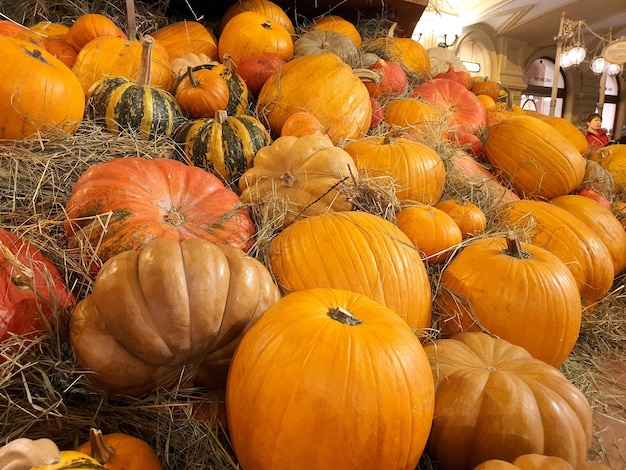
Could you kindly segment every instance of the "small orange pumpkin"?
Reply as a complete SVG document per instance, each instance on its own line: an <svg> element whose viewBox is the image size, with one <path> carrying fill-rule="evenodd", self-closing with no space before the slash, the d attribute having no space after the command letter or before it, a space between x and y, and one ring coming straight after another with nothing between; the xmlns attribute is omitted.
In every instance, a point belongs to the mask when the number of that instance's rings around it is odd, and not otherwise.
<svg viewBox="0 0 626 470"><path fill-rule="evenodd" d="M116 37L124 39L129 39L123 31L115 22L102 14L94 13L90 13L79 16L66 32L65 40L75 48L78 52L90 41L97 38L108 37Z"/></svg>
<svg viewBox="0 0 626 470"><path fill-rule="evenodd" d="M298 137L312 134L323 133L323 126L317 118L312 114L306 111L299 111L294 113L286 119L281 129L280 135L283 136L290 135Z"/></svg>
<svg viewBox="0 0 626 470"><path fill-rule="evenodd" d="M435 207L447 213L455 222L459 227L461 231L463 239L465 239L479 235L483 233L487 226L487 219L485 214L476 204L460 199L446 199L438 202Z"/></svg>
<svg viewBox="0 0 626 470"><path fill-rule="evenodd" d="M188 67L187 73L181 78L174 90L174 95L183 110L193 119L200 118L213 118L217 111L226 109L229 102L229 88L223 77L209 69Z"/></svg>
<svg viewBox="0 0 626 470"><path fill-rule="evenodd" d="M108 470L161 470L162 466L153 448L145 441L137 437L124 433L118 433L103 434L100 429L90 428L90 439L79 446L74 450L85 454L96 460Z"/></svg>

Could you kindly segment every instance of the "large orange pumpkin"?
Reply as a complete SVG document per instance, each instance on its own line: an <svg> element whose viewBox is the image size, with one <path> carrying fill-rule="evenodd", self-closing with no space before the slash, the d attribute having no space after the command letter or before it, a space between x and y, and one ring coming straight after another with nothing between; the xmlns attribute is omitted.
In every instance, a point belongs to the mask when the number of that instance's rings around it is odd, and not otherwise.
<svg viewBox="0 0 626 470"><path fill-rule="evenodd" d="M0 104L2 111L0 115L0 139L18 140L35 136L38 132L55 134L64 133L74 134L84 116L85 99L83 91L76 77L67 66L43 48L18 39L0 36Z"/></svg>
<svg viewBox="0 0 626 470"><path fill-rule="evenodd" d="M285 29L292 35L296 34L293 22L281 6L269 0L240 0L232 3L221 17L219 28L220 32L224 29L225 25L235 16L243 12L252 11L263 15L270 19L271 21L281 25Z"/></svg>
<svg viewBox="0 0 626 470"><path fill-rule="evenodd" d="M220 243L230 244L246 250L252 246L255 228L247 210L242 204L237 194L225 187L218 178L202 169L169 159L146 159L137 157L115 159L92 166L78 178L67 203L65 229L70 245L75 248L82 247L84 256L92 256L91 260L82 260L96 273L100 264L119 252L138 248L154 238L167 237L178 240L197 237Z"/></svg>
<svg viewBox="0 0 626 470"><path fill-rule="evenodd" d="M381 57L403 65L407 71L411 74L425 78L429 78L430 74L430 58L427 50L417 41L408 37L395 37L395 29L398 23L393 23L386 36L372 41L371 48L380 52Z"/></svg>
<svg viewBox="0 0 626 470"><path fill-rule="evenodd" d="M583 393L570 382L558 369L532 357L527 351L503 339L494 338L482 332L460 334L448 339L441 339L425 345L436 383L435 410L432 430L427 447L429 457L447 470L469 470L489 459L512 460L523 454L536 453L561 457L574 466L584 462L591 442L593 424L591 408Z"/></svg>
<svg viewBox="0 0 626 470"><path fill-rule="evenodd" d="M351 67L340 59L336 54L323 53L308 55L290 60L267 79L259 94L257 102L257 111L262 122L266 123L274 136L278 136L286 119L295 112L305 110L316 116L326 129L329 136L336 146L340 141L366 136L371 123L372 107L368 91Z"/></svg>
<svg viewBox="0 0 626 470"><path fill-rule="evenodd" d="M582 181L585 173L586 160L572 143L547 123L535 117L520 115L506 119L490 129L484 149L489 162L501 172L502 176L509 180L517 192L526 197L550 199L569 193L578 187Z"/></svg>
<svg viewBox="0 0 626 470"><path fill-rule="evenodd" d="M596 150L590 153L589 159L596 162L612 176L616 190L621 191L626 190L626 144L618 144L604 147Z"/></svg>
<svg viewBox="0 0 626 470"><path fill-rule="evenodd" d="M438 324L445 334L467 331L487 331L528 350L533 356L554 366L559 366L571 352L578 338L582 317L582 309L580 293L575 279L567 267L557 256L542 248L526 243L520 243L515 236L504 238L492 236L473 240L454 257L442 272L436 302L439 309Z"/></svg>
<svg viewBox="0 0 626 470"><path fill-rule="evenodd" d="M378 136L373 136L348 142L343 148L352 156L357 167L364 176L373 177L387 176L393 178L396 188L396 195L399 201L405 203L417 203L432 204L438 202L443 193L446 176L446 171L443 161L436 151L425 144L400 137Z"/></svg>
<svg viewBox="0 0 626 470"><path fill-rule="evenodd" d="M152 37L161 44L166 51L170 61L182 56L187 53L200 54L205 54L210 60L218 60L217 39L210 30L202 24L196 21L184 20L166 25L151 33Z"/></svg>
<svg viewBox="0 0 626 470"><path fill-rule="evenodd" d="M475 467L473 470L611 470L609 467L598 462L585 462L575 467L565 460L560 457L540 454L524 454L509 462L498 459L492 459L484 462Z"/></svg>
<svg viewBox="0 0 626 470"><path fill-rule="evenodd" d="M418 251L414 248L408 237L394 224L377 216L364 212L334 212L313 216L294 222L271 241L269 248L271 269L284 293L319 287L343 289L364 294L391 308L414 329L429 328L431 321L431 290L426 269Z"/></svg>
<svg viewBox="0 0 626 470"><path fill-rule="evenodd" d="M226 399L230 434L236 456L243 467L257 470L384 469L413 470L421 457L431 425L434 393L432 376L423 348L409 327L390 309L361 294L335 289L309 289L288 295L269 308L244 336L233 358L228 378Z"/></svg>

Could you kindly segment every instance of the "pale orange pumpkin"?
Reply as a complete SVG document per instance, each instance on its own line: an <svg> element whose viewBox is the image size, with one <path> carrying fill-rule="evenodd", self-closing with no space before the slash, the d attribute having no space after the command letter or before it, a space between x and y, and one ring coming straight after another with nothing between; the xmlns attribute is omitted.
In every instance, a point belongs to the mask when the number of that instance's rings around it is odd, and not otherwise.
<svg viewBox="0 0 626 470"><path fill-rule="evenodd" d="M375 39L372 43L372 48L382 50L381 55L387 59L403 65L409 73L426 78L430 78L430 58L427 50L417 41L411 38L394 36L397 23L393 23L388 32L386 37Z"/></svg>
<svg viewBox="0 0 626 470"><path fill-rule="evenodd" d="M446 129L447 118L436 106L416 98L404 97L387 102L385 106L385 113L384 122L392 126L401 128L419 140L433 140L438 142Z"/></svg>
<svg viewBox="0 0 626 470"><path fill-rule="evenodd" d="M323 126L315 116L307 111L299 111L294 113L286 119L281 129L280 134L281 136L290 135L298 137L305 135L320 133L324 132Z"/></svg>
<svg viewBox="0 0 626 470"><path fill-rule="evenodd" d="M171 61L187 53L200 54L204 54L211 60L218 60L218 53L217 40L212 31L197 21L184 20L166 25L151 33L152 37L161 44Z"/></svg>

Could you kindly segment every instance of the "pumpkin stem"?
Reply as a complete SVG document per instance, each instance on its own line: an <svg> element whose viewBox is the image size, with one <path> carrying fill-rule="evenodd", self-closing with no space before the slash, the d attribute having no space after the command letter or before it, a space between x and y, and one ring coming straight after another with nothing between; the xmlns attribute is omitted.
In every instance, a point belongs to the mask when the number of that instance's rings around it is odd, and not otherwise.
<svg viewBox="0 0 626 470"><path fill-rule="evenodd" d="M193 68L192 66L188 66L187 69L187 73L186 73L189 78L190 81L193 88L197 88L199 85L199 83L195 76L193 72Z"/></svg>
<svg viewBox="0 0 626 470"><path fill-rule="evenodd" d="M33 290L33 280L34 274L33 270L29 268L19 261L13 253L0 241L0 253L6 260L11 267L11 281L15 286L21 290Z"/></svg>
<svg viewBox="0 0 626 470"><path fill-rule="evenodd" d="M362 323L363 321L353 316L350 312L346 310L341 307L335 307L328 310L328 316L332 319L338 321L343 324L350 326L356 326Z"/></svg>
<svg viewBox="0 0 626 470"><path fill-rule="evenodd" d="M377 84L382 81L382 76L381 72L375 70L367 69L353 69L353 74L363 82L372 82Z"/></svg>
<svg viewBox="0 0 626 470"><path fill-rule="evenodd" d="M262 27L267 30L270 30L272 26L272 24L270 20L268 20L261 24Z"/></svg>
<svg viewBox="0 0 626 470"><path fill-rule="evenodd" d="M114 448L109 444L105 440L101 430L90 428L90 433L91 457L96 460L103 465L107 463L116 453Z"/></svg>
<svg viewBox="0 0 626 470"><path fill-rule="evenodd" d="M222 61L222 63L224 66L226 68L230 71L232 71L232 58L230 54L224 54Z"/></svg>
<svg viewBox="0 0 626 470"><path fill-rule="evenodd" d="M290 172L286 172L281 175L281 182L283 187L287 187L292 188L295 183L296 179L292 173Z"/></svg>
<svg viewBox="0 0 626 470"><path fill-rule="evenodd" d="M173 208L168 212L168 213L165 218L165 221L170 224L176 227L177 227L184 223L185 219L181 213L177 210Z"/></svg>
<svg viewBox="0 0 626 470"><path fill-rule="evenodd" d="M221 124L225 121L228 116L227 111L225 110L220 110L216 111L214 116L214 120L217 124Z"/></svg>
<svg viewBox="0 0 626 470"><path fill-rule="evenodd" d="M505 253L513 257L520 259L525 259L530 258L530 254L521 247L521 243L516 235L513 231L508 231L506 235L507 247Z"/></svg>
<svg viewBox="0 0 626 470"><path fill-rule="evenodd" d="M387 38L393 38L395 33L395 30L398 24L396 23L398 22L393 22L393 23L389 29L387 34Z"/></svg>
<svg viewBox="0 0 626 470"><path fill-rule="evenodd" d="M150 84L151 75L152 59L152 50L154 43L154 39L149 35L145 35L141 40L142 50L140 62L140 66L138 75L136 83L141 86L146 86Z"/></svg>

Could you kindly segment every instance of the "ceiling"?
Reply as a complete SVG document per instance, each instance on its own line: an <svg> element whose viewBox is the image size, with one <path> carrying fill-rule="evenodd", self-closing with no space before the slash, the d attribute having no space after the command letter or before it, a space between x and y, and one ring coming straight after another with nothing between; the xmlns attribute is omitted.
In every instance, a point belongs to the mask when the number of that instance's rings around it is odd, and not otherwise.
<svg viewBox="0 0 626 470"><path fill-rule="evenodd" d="M430 6L438 10L458 15L459 20L465 32L480 23L488 25L499 35L505 35L525 42L532 48L541 48L555 44L555 38L558 34L561 17L564 11L566 19L575 21L584 20L589 29L600 36L604 36L611 30L613 40L626 35L626 0L461 0L431 0ZM583 36L588 47L592 47L599 42L591 33L583 28Z"/></svg>

